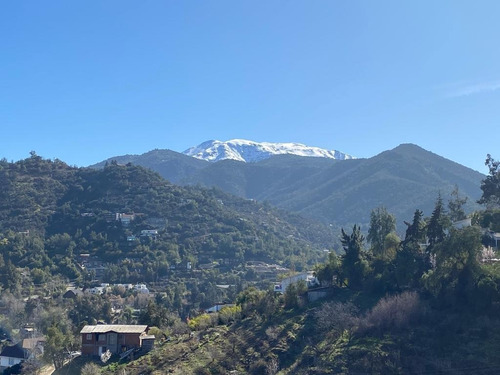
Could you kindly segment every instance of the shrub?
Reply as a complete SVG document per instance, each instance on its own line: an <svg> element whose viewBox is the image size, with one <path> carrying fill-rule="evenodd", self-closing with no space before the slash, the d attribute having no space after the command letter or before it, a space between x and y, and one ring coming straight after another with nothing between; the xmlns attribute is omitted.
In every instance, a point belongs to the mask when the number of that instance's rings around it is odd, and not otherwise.
<svg viewBox="0 0 500 375"><path fill-rule="evenodd" d="M321 331L332 331L339 334L346 330L350 330L358 324L358 308L348 301L348 303L334 302L330 302L322 305L314 314L316 321L317 328Z"/></svg>
<svg viewBox="0 0 500 375"><path fill-rule="evenodd" d="M97 364L90 362L88 363L87 363L82 367L81 372L82 375L97 375L101 373L100 368Z"/></svg>
<svg viewBox="0 0 500 375"><path fill-rule="evenodd" d="M235 305L237 306L230 306L222 308L218 314L219 320L221 324L227 324L236 321L236 320L241 318L241 306Z"/></svg>
<svg viewBox="0 0 500 375"><path fill-rule="evenodd" d="M405 329L410 323L418 319L423 313L423 309L417 293L415 292L405 292L401 294L382 298L365 317L362 323L363 328L369 329L372 328L381 331Z"/></svg>
<svg viewBox="0 0 500 375"><path fill-rule="evenodd" d="M189 328L193 330L204 330L207 328L217 325L218 319L218 318L217 314L206 314L206 313L198 316L190 320L188 324Z"/></svg>

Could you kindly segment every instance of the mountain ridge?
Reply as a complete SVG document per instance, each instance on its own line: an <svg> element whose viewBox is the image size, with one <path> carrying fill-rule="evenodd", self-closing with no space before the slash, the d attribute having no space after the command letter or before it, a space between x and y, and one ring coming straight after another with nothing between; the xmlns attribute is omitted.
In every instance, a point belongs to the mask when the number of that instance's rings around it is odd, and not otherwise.
<svg viewBox="0 0 500 375"><path fill-rule="evenodd" d="M471 211L480 207L475 203L481 194L480 181L485 177L480 173L413 144L407 143L382 152L370 158L339 160L324 158L316 158L293 155L276 155L258 162L246 163L229 159L216 162L208 162L170 151L165 159L170 158L170 164L183 171L182 175L160 170L162 163L150 163L142 156L130 161L157 171L165 178L175 183L186 185L214 186L232 194L245 198L268 202L281 208L320 220L324 223L345 226L356 223L366 226L372 209L382 205L395 214L399 222L410 219L417 204L426 214L433 206L436 198L440 193L445 199L457 184L461 193L468 198L467 210Z"/></svg>

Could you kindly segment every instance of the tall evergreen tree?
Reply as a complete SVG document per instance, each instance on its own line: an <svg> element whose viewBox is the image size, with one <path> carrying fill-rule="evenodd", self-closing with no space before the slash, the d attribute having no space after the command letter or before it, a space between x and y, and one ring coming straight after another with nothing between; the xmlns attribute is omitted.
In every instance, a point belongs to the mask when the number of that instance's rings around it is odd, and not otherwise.
<svg viewBox="0 0 500 375"><path fill-rule="evenodd" d="M404 222L407 226L405 237L403 244L406 244L411 242L415 242L417 243L423 241L425 236L425 225L422 219L423 217L423 213L421 210L417 209L414 214L412 223Z"/></svg>
<svg viewBox="0 0 500 375"><path fill-rule="evenodd" d="M428 257L421 248L421 244L425 239L425 224L423 220L423 212L417 208L414 214L412 223L405 222L407 228L405 238L402 242L394 260L395 278L397 287L402 290L415 287L419 285L421 277L430 267Z"/></svg>
<svg viewBox="0 0 500 375"><path fill-rule="evenodd" d="M342 260L342 266L348 281L348 285L353 289L357 289L361 287L363 283L363 280L367 273L369 268L369 265L367 261L367 255L363 248L364 237L361 233L359 226L354 225L352 233L349 236L342 227L341 234L341 241L345 254Z"/></svg>
<svg viewBox="0 0 500 375"><path fill-rule="evenodd" d="M500 162L492 158L490 154L487 154L487 158L484 165L488 166L489 171L489 175L483 180L481 184L482 195L478 203L484 204L489 208L496 208L500 206Z"/></svg>
<svg viewBox="0 0 500 375"><path fill-rule="evenodd" d="M379 207L371 211L370 220L370 225L368 233L367 240L371 245L371 250L375 256L379 256L384 255L385 246L385 239L390 233L395 232L396 226L396 221L394 216L387 211L385 207Z"/></svg>
<svg viewBox="0 0 500 375"><path fill-rule="evenodd" d="M446 231L449 227L449 219L446 214L444 209L443 202L441 195L439 194L436 202L435 207L430 218L427 228L427 236L429 244L427 251L430 252L434 246L444 240L446 235Z"/></svg>
<svg viewBox="0 0 500 375"><path fill-rule="evenodd" d="M424 280L424 284L427 290L438 298L437 300L440 305L457 307L461 308L471 304L475 299L475 294L477 287L477 282L481 273L481 269L478 260L481 249L480 232L477 227L469 227L459 230L452 229L447 237L441 242L434 247L433 252L435 263L435 267L426 274Z"/></svg>
<svg viewBox="0 0 500 375"><path fill-rule="evenodd" d="M468 199L467 197L460 197L459 190L456 184L455 187L451 194L451 198L448 203L449 216L451 221L454 222L466 219L466 215L463 207L466 203Z"/></svg>

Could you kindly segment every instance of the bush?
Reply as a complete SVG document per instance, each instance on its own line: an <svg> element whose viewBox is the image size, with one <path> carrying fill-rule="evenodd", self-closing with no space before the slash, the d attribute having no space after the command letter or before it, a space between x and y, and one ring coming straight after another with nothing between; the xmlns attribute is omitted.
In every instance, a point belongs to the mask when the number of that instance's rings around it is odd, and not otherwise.
<svg viewBox="0 0 500 375"><path fill-rule="evenodd" d="M298 282L290 284L287 288L284 294L284 300L285 308L289 309L290 308L301 308L304 304L304 300L303 296L307 291L307 283L303 280L299 280Z"/></svg>
<svg viewBox="0 0 500 375"><path fill-rule="evenodd" d="M241 318L241 306L235 305L237 306L230 306L222 308L218 314L219 320L220 323L225 325L233 322Z"/></svg>
<svg viewBox="0 0 500 375"><path fill-rule="evenodd" d="M149 328L148 333L150 335L154 335L157 341L158 340L159 340L166 336L164 332L165 331L163 331L157 327L154 326Z"/></svg>
<svg viewBox="0 0 500 375"><path fill-rule="evenodd" d="M421 316L422 316L424 310L416 292L405 292L398 295L385 297L381 299L365 317L361 325L364 329L370 329L370 328L381 331L394 330L399 330L407 327Z"/></svg>
<svg viewBox="0 0 500 375"><path fill-rule="evenodd" d="M210 375L212 374L210 370L208 368L204 367L199 367L195 370L194 374L197 375Z"/></svg>
<svg viewBox="0 0 500 375"><path fill-rule="evenodd" d="M97 375L101 373L100 368L97 364L90 362L84 365L81 370L81 375Z"/></svg>
<svg viewBox="0 0 500 375"><path fill-rule="evenodd" d="M317 328L321 331L325 332L332 331L339 334L346 330L350 330L358 324L358 308L348 301L348 303L334 302L330 302L322 305L314 314L316 321Z"/></svg>
<svg viewBox="0 0 500 375"><path fill-rule="evenodd" d="M218 315L216 314L209 314L205 313L191 319L188 324L189 328L193 330L204 330L207 328L216 326L218 321Z"/></svg>

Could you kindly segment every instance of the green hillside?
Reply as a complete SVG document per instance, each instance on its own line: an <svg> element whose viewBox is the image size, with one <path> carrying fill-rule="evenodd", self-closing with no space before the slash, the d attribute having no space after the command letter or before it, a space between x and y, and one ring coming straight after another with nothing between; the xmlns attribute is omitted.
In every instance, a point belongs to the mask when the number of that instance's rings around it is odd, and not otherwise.
<svg viewBox="0 0 500 375"><path fill-rule="evenodd" d="M480 195L480 182L484 175L411 144L404 144L394 149L387 151L368 159L359 159L342 161L320 158L311 158L288 155L277 156L255 163L246 163L229 160L212 163L187 159L185 155L159 150L155 152L167 160L169 165L174 159L178 169L185 171L182 178L178 179L179 175L162 168L163 162L149 163L149 153L124 160L156 170L165 178L191 185L215 186L227 192L244 198L270 202L275 206L313 218L337 227L360 223L364 228L368 225L370 212L374 207L384 206L397 217L399 224L411 217L414 207L418 205L424 212L429 213L438 194L447 197L456 185L462 194L470 199L466 211L472 211L479 207L475 203Z"/></svg>
<svg viewBox="0 0 500 375"><path fill-rule="evenodd" d="M500 267L497 261L498 251L492 253L484 250L482 232L479 224L456 229L451 223L452 213L445 212L442 200L437 199L430 217L426 217L417 209L403 239L398 241L393 252L379 252L372 241L370 250L366 245L364 237L356 225L351 231L342 231L343 254L339 256L331 253L327 262L316 267L316 274L324 288L311 289L302 281L291 284L282 296L271 290L246 289L236 296L236 305L212 314L201 314L189 320L190 333L178 333L161 340L152 352L132 362L118 361L96 369L102 374L194 374L199 375L222 374L322 375L335 374L497 374L500 369L500 361L497 354L500 347ZM495 209L476 214L474 221L483 223L488 215L498 225L500 221L499 210ZM499 188L497 171L493 194L498 198Z"/></svg>
<svg viewBox="0 0 500 375"><path fill-rule="evenodd" d="M2 186L0 193L0 265L9 264L34 270L41 275L38 279L46 280L52 275L61 275L81 283L89 276L79 267L81 253L108 264L103 280L109 282L155 281L168 276L177 265L190 263L193 269L203 264L226 276L250 260L277 263L284 267L299 270L312 265L324 258L323 249L332 247L337 241L337 234L322 225L253 201L234 197L219 190L176 186L165 180L156 173L138 166L112 163L100 170L70 167L60 161L45 160L34 154L30 158L14 163L3 161L0 165L0 179ZM243 267L232 281L241 280L246 271ZM221 276L219 281L227 283L225 276Z"/></svg>
<svg viewBox="0 0 500 375"><path fill-rule="evenodd" d="M133 155L115 156L92 166L94 168L103 168L108 163L115 161L120 164L133 163L155 171L171 182L178 183L187 178L197 171L208 166L209 162L190 157L173 151L164 149L162 150L156 149L140 155Z"/></svg>

